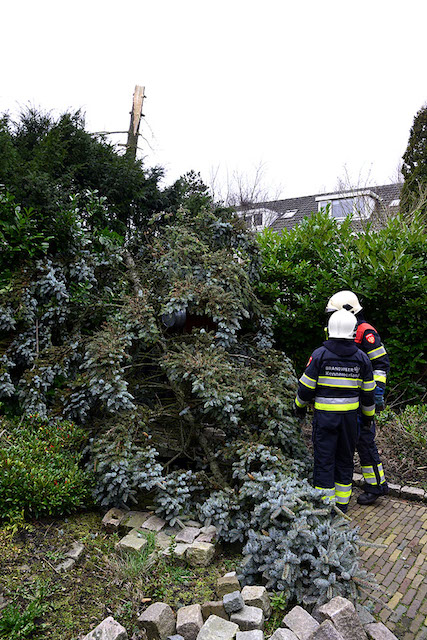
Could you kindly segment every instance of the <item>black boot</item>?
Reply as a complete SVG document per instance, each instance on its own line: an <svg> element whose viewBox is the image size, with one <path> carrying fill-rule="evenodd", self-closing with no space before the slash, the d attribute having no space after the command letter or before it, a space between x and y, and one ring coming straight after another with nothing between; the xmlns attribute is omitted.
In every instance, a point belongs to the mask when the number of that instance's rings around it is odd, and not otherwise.
<svg viewBox="0 0 427 640"><path fill-rule="evenodd" d="M368 492L364 492L359 495L357 499L357 503L361 505L369 505L374 503L380 496L377 494L372 493Z"/></svg>

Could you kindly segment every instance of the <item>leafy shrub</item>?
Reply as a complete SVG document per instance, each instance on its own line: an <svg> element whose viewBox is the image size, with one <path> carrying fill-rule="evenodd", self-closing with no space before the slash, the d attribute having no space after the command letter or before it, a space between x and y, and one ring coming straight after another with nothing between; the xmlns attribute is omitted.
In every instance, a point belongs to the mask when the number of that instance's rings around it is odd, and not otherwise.
<svg viewBox="0 0 427 640"><path fill-rule="evenodd" d="M2 433L0 444L0 519L12 518L23 510L27 516L56 515L70 513L90 503L90 476L79 467L81 456L79 451L85 438L84 432L72 423L64 421L47 421L36 415L24 418L20 423L3 420L1 425Z"/></svg>
<svg viewBox="0 0 427 640"><path fill-rule="evenodd" d="M26 209L15 203L14 198L11 194L0 191L0 265L2 270L9 269L14 261L24 258L32 258L41 256L47 252L51 238L43 233L37 230L37 223L34 210L30 208Z"/></svg>
<svg viewBox="0 0 427 640"><path fill-rule="evenodd" d="M324 310L329 297L339 290L351 288L360 298L366 318L377 328L390 355L391 369L388 388L394 390L393 397L403 392L408 399L426 390L424 372L426 361L425 355L427 344L427 320L424 310L427 304L427 234L421 218L415 215L409 224L398 218L389 221L383 229L375 230L368 225L364 234L353 235L349 219L340 225L325 212L319 212L290 231L284 230L282 235L266 229L258 238L263 262L260 281L257 288L263 299L274 308L275 336L278 344L294 362L298 374L302 371L311 352L324 339L323 330L325 323Z"/></svg>

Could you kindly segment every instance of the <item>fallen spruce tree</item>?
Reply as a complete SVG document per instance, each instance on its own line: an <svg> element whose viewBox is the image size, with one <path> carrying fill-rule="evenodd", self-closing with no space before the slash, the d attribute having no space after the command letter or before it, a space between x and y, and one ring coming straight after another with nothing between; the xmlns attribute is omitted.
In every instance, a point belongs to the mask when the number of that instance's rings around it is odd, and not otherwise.
<svg viewBox="0 0 427 640"><path fill-rule="evenodd" d="M1 291L1 343L3 348L0 393L7 410L46 417L54 430L57 419L73 420L87 431L86 463L94 479L94 500L101 507L154 503L158 512L172 524L185 515L216 526L223 542L241 541L245 555L240 577L248 584L263 581L270 589L287 590L290 600L306 603L323 602L335 595L354 596L365 578L357 563L358 535L340 518L332 519L318 492L310 486L311 461L301 437L300 428L291 411L297 383L293 367L284 353L273 348L270 317L253 292L260 266L256 241L227 210L215 210L201 197L174 213L156 215L143 231L134 231L126 242L116 234L84 225L87 210L76 209L67 216L66 242L52 254L48 250L49 240L38 234L31 253L17 261ZM93 195L87 206L93 210L106 204ZM1 204L11 217L14 202L4 198Z"/></svg>

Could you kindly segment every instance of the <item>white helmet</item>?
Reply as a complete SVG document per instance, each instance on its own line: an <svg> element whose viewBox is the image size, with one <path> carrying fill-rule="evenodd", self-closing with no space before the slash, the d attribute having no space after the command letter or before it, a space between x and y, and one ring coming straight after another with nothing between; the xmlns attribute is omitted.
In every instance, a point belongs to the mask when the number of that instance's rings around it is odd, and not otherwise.
<svg viewBox="0 0 427 640"><path fill-rule="evenodd" d="M343 309L347 310L354 314L359 313L362 309L357 296L351 291L347 290L343 290L338 292L331 297L328 302L325 312L329 313Z"/></svg>
<svg viewBox="0 0 427 640"><path fill-rule="evenodd" d="M355 333L357 321L354 315L346 310L342 309L335 312L330 316L328 324L328 334L329 338L337 338L353 340L355 337Z"/></svg>

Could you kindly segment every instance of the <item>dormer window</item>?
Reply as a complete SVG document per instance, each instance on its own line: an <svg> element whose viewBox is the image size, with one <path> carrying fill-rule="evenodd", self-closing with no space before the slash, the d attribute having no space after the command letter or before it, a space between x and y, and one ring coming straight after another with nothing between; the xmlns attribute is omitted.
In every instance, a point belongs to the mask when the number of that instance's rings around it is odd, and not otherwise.
<svg viewBox="0 0 427 640"><path fill-rule="evenodd" d="M237 212L240 217L243 217L248 228L255 231L261 231L265 228L270 226L278 216L277 212L270 209L261 208L242 211Z"/></svg>
<svg viewBox="0 0 427 640"><path fill-rule="evenodd" d="M263 224L263 216L262 212L257 212L253 213L249 213L244 215L245 222L247 223L248 227L252 228L260 226L264 225Z"/></svg>
<svg viewBox="0 0 427 640"><path fill-rule="evenodd" d="M342 222L348 216L352 216L354 220L368 219L374 211L376 201L379 200L378 195L370 191L358 191L345 193L324 195L316 197L318 204L318 210L324 209L329 205L329 210L330 216Z"/></svg>

